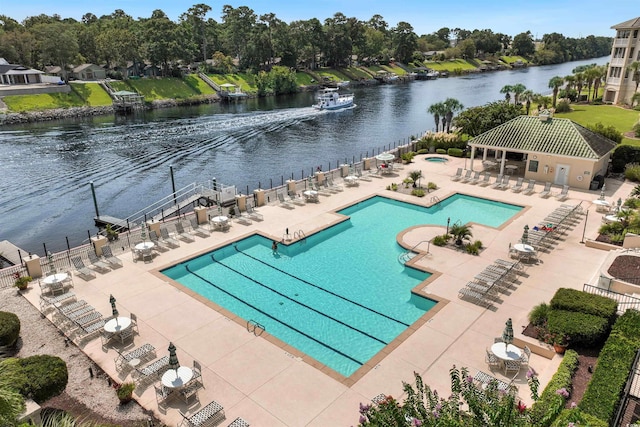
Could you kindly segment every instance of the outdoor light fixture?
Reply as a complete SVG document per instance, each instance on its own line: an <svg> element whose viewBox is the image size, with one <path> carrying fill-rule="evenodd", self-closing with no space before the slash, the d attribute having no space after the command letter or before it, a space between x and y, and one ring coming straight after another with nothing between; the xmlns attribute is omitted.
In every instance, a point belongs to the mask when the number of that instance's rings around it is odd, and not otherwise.
<svg viewBox="0 0 640 427"><path fill-rule="evenodd" d="M447 222L446 235L450 234L449 233L450 217L448 217L447 220Z"/></svg>

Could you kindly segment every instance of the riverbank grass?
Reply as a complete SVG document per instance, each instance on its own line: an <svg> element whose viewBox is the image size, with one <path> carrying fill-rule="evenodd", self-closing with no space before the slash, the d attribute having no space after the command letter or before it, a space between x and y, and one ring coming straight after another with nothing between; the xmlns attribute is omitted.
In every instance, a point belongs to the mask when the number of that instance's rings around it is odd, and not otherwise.
<svg viewBox="0 0 640 427"><path fill-rule="evenodd" d="M257 93L257 87L254 80L253 75L246 73L236 73L232 74L208 74L208 77L212 79L215 83L219 85L226 84L230 83L240 87L243 92L248 93Z"/></svg>
<svg viewBox="0 0 640 427"><path fill-rule="evenodd" d="M86 105L93 107L106 106L112 105L112 100L108 93L97 83L77 83L73 82L70 84L73 91L81 98L85 101Z"/></svg>
<svg viewBox="0 0 640 427"><path fill-rule="evenodd" d="M344 81L351 80L347 76L337 70L329 68L321 68L315 71L316 74L323 78L327 78L331 81Z"/></svg>
<svg viewBox="0 0 640 427"><path fill-rule="evenodd" d="M634 124L638 122L638 112L633 110L611 105L595 105L571 104L572 111L568 113L555 113L555 117L568 118L583 126L594 125L599 122L606 126L612 126L622 133L630 132L633 128ZM623 138L622 144L640 146L640 141L627 138Z"/></svg>
<svg viewBox="0 0 640 427"><path fill-rule="evenodd" d="M184 77L184 81L200 95L212 95L216 93L216 91L199 77L195 75L188 75Z"/></svg>
<svg viewBox="0 0 640 427"><path fill-rule="evenodd" d="M17 95L5 96L3 100L10 112L17 113L36 111L59 108L81 107L86 105L83 99L77 93L73 92L67 93L54 93L46 94L24 95Z"/></svg>
<svg viewBox="0 0 640 427"><path fill-rule="evenodd" d="M114 81L110 83L113 88L118 91L123 90L134 91L143 95L146 102L158 100L175 99L185 99L201 95L195 89L186 83L183 79L175 78L163 78L161 79L146 79L119 81Z"/></svg>
<svg viewBox="0 0 640 427"><path fill-rule="evenodd" d="M500 56L500 60L510 65L518 61L522 62L523 64L527 64L530 62L523 57L519 56L515 55L517 56Z"/></svg>
<svg viewBox="0 0 640 427"><path fill-rule="evenodd" d="M441 61L425 61L425 66L431 69L438 71L445 71L453 73L457 71L474 70L478 67L469 61L460 59L455 60Z"/></svg>

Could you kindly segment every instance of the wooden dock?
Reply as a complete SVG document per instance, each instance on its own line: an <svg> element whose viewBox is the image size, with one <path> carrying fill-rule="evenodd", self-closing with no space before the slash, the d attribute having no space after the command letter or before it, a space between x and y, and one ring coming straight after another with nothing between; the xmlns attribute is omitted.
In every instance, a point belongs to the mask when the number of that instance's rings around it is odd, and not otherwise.
<svg viewBox="0 0 640 427"><path fill-rule="evenodd" d="M101 227L105 227L108 225L112 227L116 231L128 231L128 224L126 219L122 219L107 215L101 215L94 218L94 222L96 226Z"/></svg>
<svg viewBox="0 0 640 427"><path fill-rule="evenodd" d="M25 256L29 254L29 252L25 250L18 247L7 240L2 240L4 241L0 241L0 268L3 268L7 266L7 264L12 265L19 265L21 262L19 252L23 253Z"/></svg>

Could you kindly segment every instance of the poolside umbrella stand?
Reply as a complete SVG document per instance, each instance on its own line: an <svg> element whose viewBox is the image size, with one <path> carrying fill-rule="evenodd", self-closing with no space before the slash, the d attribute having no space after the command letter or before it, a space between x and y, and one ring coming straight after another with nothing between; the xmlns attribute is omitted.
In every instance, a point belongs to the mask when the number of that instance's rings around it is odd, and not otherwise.
<svg viewBox="0 0 640 427"><path fill-rule="evenodd" d="M377 160L385 162L387 162L391 161L395 159L395 155L390 153L384 152L375 156Z"/></svg>
<svg viewBox="0 0 640 427"><path fill-rule="evenodd" d="M168 369L173 369L177 371L178 370L180 366L176 353L176 348L170 341L170 344L168 348L169 354L169 362Z"/></svg>
<svg viewBox="0 0 640 427"><path fill-rule="evenodd" d="M110 299L109 299L112 309L112 314L116 321L117 323L117 320L119 313L116 307L116 299L112 296L114 295L110 295Z"/></svg>
<svg viewBox="0 0 640 427"><path fill-rule="evenodd" d="M510 318L506 321L505 325L506 325L504 330L502 334L502 339L505 344L505 349L509 344L513 343L514 335L512 323L512 319Z"/></svg>
<svg viewBox="0 0 640 427"><path fill-rule="evenodd" d="M528 242L528 233L529 229L528 225L525 225L524 228L523 234L521 239L521 243L526 245Z"/></svg>

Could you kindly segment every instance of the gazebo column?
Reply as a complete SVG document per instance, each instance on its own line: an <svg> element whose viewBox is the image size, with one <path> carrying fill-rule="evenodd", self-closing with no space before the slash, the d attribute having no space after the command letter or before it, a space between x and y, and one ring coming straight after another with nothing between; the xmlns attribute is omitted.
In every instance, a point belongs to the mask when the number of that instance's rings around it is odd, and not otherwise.
<svg viewBox="0 0 640 427"><path fill-rule="evenodd" d="M470 160L469 169L472 170L473 170L473 162L475 155L475 146L472 146L471 149Z"/></svg>
<svg viewBox="0 0 640 427"><path fill-rule="evenodd" d="M502 156L500 163L500 170L499 174L502 175L504 175L504 171L506 160L506 155L507 151L503 149Z"/></svg>
<svg viewBox="0 0 640 427"><path fill-rule="evenodd" d="M488 150L485 146L483 149L483 153L482 160L483 162L487 160L487 156Z"/></svg>

